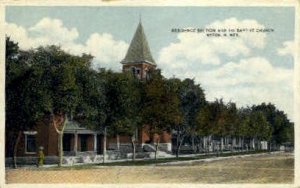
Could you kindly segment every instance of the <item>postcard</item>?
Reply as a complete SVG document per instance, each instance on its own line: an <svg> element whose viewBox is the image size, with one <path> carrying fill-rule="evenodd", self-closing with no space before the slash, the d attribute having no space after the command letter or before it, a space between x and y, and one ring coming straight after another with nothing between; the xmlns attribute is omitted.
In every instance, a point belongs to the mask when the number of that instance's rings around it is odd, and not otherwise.
<svg viewBox="0 0 300 188"><path fill-rule="evenodd" d="M8 1L1 4L2 12L2 58L4 63L1 68L1 122L4 128L1 135L2 165L1 187L58 186L124 187L229 186L271 187L275 186L290 187L299 186L298 166L299 152L297 148L299 116L299 83L298 38L299 6L297 1L245 3L237 2L222 4L191 2L182 3L109 1L101 2L62 2Z"/></svg>

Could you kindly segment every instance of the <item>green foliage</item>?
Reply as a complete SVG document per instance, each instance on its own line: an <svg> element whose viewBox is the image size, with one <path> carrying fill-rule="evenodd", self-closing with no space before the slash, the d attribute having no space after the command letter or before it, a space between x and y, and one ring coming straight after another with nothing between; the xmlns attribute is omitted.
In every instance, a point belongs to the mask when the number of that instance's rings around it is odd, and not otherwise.
<svg viewBox="0 0 300 188"><path fill-rule="evenodd" d="M102 79L100 74L93 70L88 67L85 68L79 69L76 73L76 83L78 87L79 91L79 99L78 104L75 111L76 111L77 116L74 118L78 121L83 125L91 129L98 130L102 129L107 117L105 110L107 106L105 92L106 92L105 88L106 80Z"/></svg>
<svg viewBox="0 0 300 188"><path fill-rule="evenodd" d="M272 129L272 142L279 144L286 142L293 142L294 138L294 131L293 124L288 120L287 115L282 111L277 110L275 106L276 105L263 103L259 105L254 105L252 108L253 111L258 111L263 113L270 125Z"/></svg>
<svg viewBox="0 0 300 188"><path fill-rule="evenodd" d="M141 101L140 82L136 79L134 75L128 72L126 73L117 73L102 71L100 76L107 81L106 89L107 105L106 111L107 115L107 119L106 124L111 126L109 130L111 135L120 134L126 134L132 136L134 135L135 131L141 124L140 112L141 106Z"/></svg>
<svg viewBox="0 0 300 188"><path fill-rule="evenodd" d="M143 106L141 111L142 113L143 123L149 125L151 133L161 133L161 131L170 131L171 127L175 124L179 124L181 122L182 116L179 110L179 104L180 102L176 91L178 87L175 80L167 80L160 75L160 70L156 70L151 73L151 79L143 83Z"/></svg>
<svg viewBox="0 0 300 188"><path fill-rule="evenodd" d="M196 121L198 125L200 133L213 134L217 135L222 136L228 135L232 130L232 126L235 122L234 115L235 117L235 107L236 106L229 102L228 106L224 104L224 103L222 99L220 100L215 100L214 102L210 103L204 108L198 114ZM208 130L205 129L210 129Z"/></svg>
<svg viewBox="0 0 300 188"><path fill-rule="evenodd" d="M239 109L237 113L238 113L238 122L235 131L235 135L238 136L242 136L242 137L246 136L250 136L249 133L249 125L251 109L247 108L243 108Z"/></svg>
<svg viewBox="0 0 300 188"><path fill-rule="evenodd" d="M31 90L26 92L27 94L28 111L31 111L32 116L37 120L48 114L67 114L72 117L73 115L79 99L78 87L76 83L76 73L79 69L84 67L86 63L81 57L73 56L62 51L59 47L51 46L44 47L46 48L41 47L34 51L32 53L27 61L30 65L31 73L27 80L27 87Z"/></svg>
<svg viewBox="0 0 300 188"><path fill-rule="evenodd" d="M25 111L26 103L26 95L25 97L26 88L25 86L27 77L30 75L29 67L24 61L20 61L21 57L20 57L23 53L19 49L18 44L13 42L7 36L6 41L6 65L5 63L6 71L5 89L6 91L5 99L6 115L6 129L12 131L17 131L26 129L32 127L32 122L29 114Z"/></svg>
<svg viewBox="0 0 300 188"><path fill-rule="evenodd" d="M200 109L204 107L206 103L205 98L204 92L200 86L201 85L196 85L192 79L184 79L180 84L178 92L178 95L180 99L180 111L182 112L183 116L183 126L190 130L187 132L193 132L197 129L196 124L196 119L198 112L199 114Z"/></svg>
<svg viewBox="0 0 300 188"><path fill-rule="evenodd" d="M271 129L270 125L267 121L266 118L262 112L258 112L254 111L250 114L249 123L249 130L250 135L256 138L258 138L262 140L269 140L271 137Z"/></svg>
<svg viewBox="0 0 300 188"><path fill-rule="evenodd" d="M174 129L190 134L194 134L202 136L213 135L223 136L230 135L246 137L256 137L263 140L271 140L276 143L294 142L294 126L287 118L285 113L276 109L274 105L264 103L250 107L238 109L234 102L224 103L222 99L207 103L204 92L200 85L195 84L194 80L190 79L181 80L176 78L165 79L159 69L150 71L148 79L140 82L132 73L117 73L103 69L96 71L90 67L93 56L85 54L78 56L70 55L56 46L41 47L26 51L20 50L17 44L6 37L6 129L26 130L44 117L51 114L68 115L90 128L99 130L106 126L111 135L119 134L134 135L136 129L144 125L149 125L151 134Z"/></svg>
<svg viewBox="0 0 300 188"><path fill-rule="evenodd" d="M7 38L6 78L7 78L6 86L7 126L23 130L33 126L36 122L41 120L46 116L52 114L57 114L62 115L66 114L72 117L80 100L79 88L77 84L77 74L81 68L82 69L89 65L90 58L89 60L86 55L82 57L74 56L64 52L58 47L54 46L40 47L34 50L24 51L18 51L18 46Z"/></svg>

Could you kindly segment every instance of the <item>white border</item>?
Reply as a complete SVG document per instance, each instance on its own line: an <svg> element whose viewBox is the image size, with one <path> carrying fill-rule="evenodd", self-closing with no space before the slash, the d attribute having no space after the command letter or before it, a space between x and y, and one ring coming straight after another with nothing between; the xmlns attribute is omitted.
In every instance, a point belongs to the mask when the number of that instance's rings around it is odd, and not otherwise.
<svg viewBox="0 0 300 188"><path fill-rule="evenodd" d="M225 4L224 0L205 0L201 1L193 0L178 1L174 0L148 0L144 1L140 0L127 0L121 1L114 0L110 1L90 0L43 0L45 1L37 0L2 0L0 3L0 31L2 34L0 37L1 48L0 55L0 101L0 124L3 128L0 128L0 151L1 155L0 160L0 165L1 169L0 174L0 187L55 187L83 187L83 184L9 184L5 184L4 153L5 114L5 102L4 104L5 96L5 67L4 63L5 57L4 53L5 45L5 37L3 33L4 29L5 11L5 6L9 5L14 6L71 6L147 6L214 6L218 7L223 6L230 6L237 7L241 6L248 7L260 6L271 7L284 7L291 6L295 7L295 34L296 46L294 73L294 97L295 129L295 180L294 184L216 184L139 184L105 184L101 185L93 184L84 184L84 186L93 187L144 187L148 188L159 187L166 187L179 188L186 187L190 188L199 187L204 187L208 188L219 187L261 187L265 188L272 187L296 187L300 186L300 143L299 135L300 131L300 115L298 114L300 111L300 82L299 77L300 73L299 58L300 41L298 35L300 31L299 26L300 21L299 16L299 0L228 0Z"/></svg>

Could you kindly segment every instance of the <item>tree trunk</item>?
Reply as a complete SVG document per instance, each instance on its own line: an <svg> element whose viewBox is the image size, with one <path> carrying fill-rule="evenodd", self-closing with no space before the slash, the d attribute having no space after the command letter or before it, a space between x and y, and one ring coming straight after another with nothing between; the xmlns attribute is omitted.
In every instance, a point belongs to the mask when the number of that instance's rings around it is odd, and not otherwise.
<svg viewBox="0 0 300 188"><path fill-rule="evenodd" d="M252 149L255 150L255 138L252 138L252 143L251 146L252 144Z"/></svg>
<svg viewBox="0 0 300 188"><path fill-rule="evenodd" d="M201 145L202 141L202 137L200 136L196 137L197 139L196 149L196 153L200 153L201 149L202 151Z"/></svg>
<svg viewBox="0 0 300 188"><path fill-rule="evenodd" d="M132 160L135 161L136 153L136 149L134 136L131 137L132 151Z"/></svg>
<svg viewBox="0 0 300 188"><path fill-rule="evenodd" d="M63 158L63 139L64 129L68 121L67 115L64 115L63 119L62 117L62 121L58 121L58 123L55 119L55 116L52 112L51 116L52 120L52 123L58 135L58 154L59 158L58 165L60 167L62 166ZM62 127L60 126L62 125ZM61 130L60 128L61 127Z"/></svg>
<svg viewBox="0 0 300 188"><path fill-rule="evenodd" d="M191 136L192 142L192 148L194 154L195 152L195 136L193 132Z"/></svg>
<svg viewBox="0 0 300 188"><path fill-rule="evenodd" d="M159 144L160 140L158 139L157 138L155 149L155 161L157 158L157 156Z"/></svg>
<svg viewBox="0 0 300 188"><path fill-rule="evenodd" d="M17 151L20 140L22 133L22 131L19 131L18 134L14 147L13 154L13 167L16 168L17 168Z"/></svg>
<svg viewBox="0 0 300 188"><path fill-rule="evenodd" d="M244 149L244 135L241 139L241 146L243 152Z"/></svg>
<svg viewBox="0 0 300 188"><path fill-rule="evenodd" d="M232 140L232 149L230 150L234 151L236 147L236 137L234 136Z"/></svg>
<svg viewBox="0 0 300 188"><path fill-rule="evenodd" d="M221 140L221 147L220 150L221 148L221 152L223 152L224 146L224 137L222 135Z"/></svg>
<svg viewBox="0 0 300 188"><path fill-rule="evenodd" d="M205 135L203 138L203 147L205 154L207 151L207 139Z"/></svg>
<svg viewBox="0 0 300 188"><path fill-rule="evenodd" d="M241 142L242 144L242 140L241 136L239 136L239 142L238 140L239 143L238 145L239 147L240 152L242 150L242 146Z"/></svg>
<svg viewBox="0 0 300 188"><path fill-rule="evenodd" d="M103 163L105 163L106 159L106 144L107 132L107 128L105 125L104 129L103 142Z"/></svg>
<svg viewBox="0 0 300 188"><path fill-rule="evenodd" d="M59 138L59 162L58 166L61 167L63 162L63 139L64 129L66 125L68 120L66 115L64 118L63 125L61 129L61 131L57 131Z"/></svg>
<svg viewBox="0 0 300 188"><path fill-rule="evenodd" d="M208 150L207 148L208 153L210 153L210 147L214 145L212 145L212 141L211 137L213 136L209 135L207 139L207 146Z"/></svg>
<svg viewBox="0 0 300 188"><path fill-rule="evenodd" d="M59 161L58 166L61 167L63 162L63 132L59 133L58 134L58 149Z"/></svg>
<svg viewBox="0 0 300 188"><path fill-rule="evenodd" d="M119 134L116 135L117 145L117 150L120 151L120 145Z"/></svg>
<svg viewBox="0 0 300 188"><path fill-rule="evenodd" d="M246 137L242 136L241 141L242 151L245 150L244 144L245 142L245 138ZM249 149L247 148L246 148L247 150Z"/></svg>
<svg viewBox="0 0 300 188"><path fill-rule="evenodd" d="M179 145L180 139L179 141L180 137L178 132L180 131L177 131L176 140L176 158L180 157L179 156L179 147L178 149Z"/></svg>
<svg viewBox="0 0 300 188"><path fill-rule="evenodd" d="M181 147L185 136L184 136L179 140L179 144L177 145L176 158L179 158L180 149Z"/></svg>

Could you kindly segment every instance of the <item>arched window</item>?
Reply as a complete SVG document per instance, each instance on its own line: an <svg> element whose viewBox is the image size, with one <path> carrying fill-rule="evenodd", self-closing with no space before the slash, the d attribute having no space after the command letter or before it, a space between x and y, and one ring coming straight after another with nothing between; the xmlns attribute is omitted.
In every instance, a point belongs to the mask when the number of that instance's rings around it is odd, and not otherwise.
<svg viewBox="0 0 300 188"><path fill-rule="evenodd" d="M136 68L134 67L131 68L133 74L135 75L136 73Z"/></svg>

